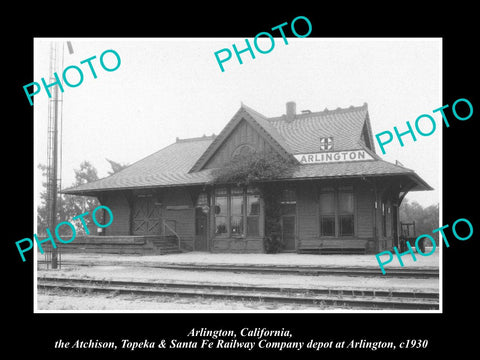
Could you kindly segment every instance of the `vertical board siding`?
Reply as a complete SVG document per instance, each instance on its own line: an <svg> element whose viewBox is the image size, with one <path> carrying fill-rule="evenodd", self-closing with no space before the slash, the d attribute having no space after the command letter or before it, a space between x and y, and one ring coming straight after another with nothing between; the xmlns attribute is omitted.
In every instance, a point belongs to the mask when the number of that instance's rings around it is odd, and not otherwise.
<svg viewBox="0 0 480 360"><path fill-rule="evenodd" d="M185 205L193 207L192 199L189 192L185 188L181 189L177 188L174 188L163 191L161 195L163 207L170 206L178 206Z"/></svg>
<svg viewBox="0 0 480 360"><path fill-rule="evenodd" d="M297 187L297 218L298 236L301 241L312 239L319 239L319 232L318 207L316 186L314 182L305 182L303 183L299 183Z"/></svg>
<svg viewBox="0 0 480 360"><path fill-rule="evenodd" d="M366 184L362 183L358 183L355 185L355 189L357 208L357 222L356 220L357 229L356 233L359 238L373 238L373 224L374 198L374 194L372 190Z"/></svg>
<svg viewBox="0 0 480 360"><path fill-rule="evenodd" d="M162 194L163 203L162 206L162 214L163 220L167 222L171 221L175 221L175 231L181 237L182 248L193 249L194 238L195 234L195 210L189 192L185 189L170 189ZM169 209L169 206L184 206L189 207L184 209Z"/></svg>
<svg viewBox="0 0 480 360"><path fill-rule="evenodd" d="M263 253L264 251L262 238L248 238L244 239L228 238L215 238L212 240L211 251L215 253Z"/></svg>
<svg viewBox="0 0 480 360"><path fill-rule="evenodd" d="M193 208L189 209L179 210L164 210L164 220L168 222L169 221L175 221L175 229L176 233L180 236L182 244L189 244L189 247L193 247L193 241L195 233L195 212Z"/></svg>
<svg viewBox="0 0 480 360"><path fill-rule="evenodd" d="M107 195L103 205L108 206L112 212L114 218L112 224L108 227L104 229L106 235L128 235L130 228L130 209L129 204L125 195L123 192L114 192Z"/></svg>
<svg viewBox="0 0 480 360"><path fill-rule="evenodd" d="M265 151L272 151L273 149L246 121L242 120L232 132L229 137L219 148L205 166L206 169L211 168L215 168L224 166L227 163L231 161L232 154L237 147L244 144L248 144L255 148L258 152Z"/></svg>

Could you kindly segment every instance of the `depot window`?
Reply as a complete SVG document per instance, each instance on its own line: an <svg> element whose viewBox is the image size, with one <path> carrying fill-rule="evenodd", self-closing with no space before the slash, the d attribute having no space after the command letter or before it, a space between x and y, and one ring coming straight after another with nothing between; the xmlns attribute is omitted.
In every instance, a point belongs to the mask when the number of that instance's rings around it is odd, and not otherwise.
<svg viewBox="0 0 480 360"><path fill-rule="evenodd" d="M327 237L343 237L354 236L355 230L354 225L355 221L354 206L354 194L352 186L342 186L332 187L321 187L319 194L319 213L320 235Z"/></svg>
<svg viewBox="0 0 480 360"><path fill-rule="evenodd" d="M258 189L251 187L244 188L242 187L233 187L231 188L219 188L215 189L215 235L222 237L232 237L259 236L260 201L260 197Z"/></svg>

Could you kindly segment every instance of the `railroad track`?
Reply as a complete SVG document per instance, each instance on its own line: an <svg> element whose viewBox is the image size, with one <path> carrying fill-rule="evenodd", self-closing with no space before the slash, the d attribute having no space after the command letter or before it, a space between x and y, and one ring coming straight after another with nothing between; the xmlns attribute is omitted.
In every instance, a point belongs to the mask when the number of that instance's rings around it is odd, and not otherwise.
<svg viewBox="0 0 480 360"><path fill-rule="evenodd" d="M254 265L244 264L240 265L232 264L218 264L178 263L132 262L120 261L62 261L62 266L134 266L169 269L193 271L219 271L243 273L271 273L289 275L335 275L371 277L379 277L426 278L439 278L439 270L432 268L410 268L406 267L400 268L386 268L386 275L382 274L380 268L376 267L348 267L326 266L306 266L284 265ZM38 263L44 263L40 259Z"/></svg>
<svg viewBox="0 0 480 360"><path fill-rule="evenodd" d="M99 293L133 294L147 296L163 296L198 297L221 299L265 301L286 304L304 304L369 309L396 309L433 310L439 308L439 296L438 292L417 291L377 290L353 288L346 289L318 288L302 288L244 285L230 285L214 283L182 282L154 282L114 280L108 281L104 280L54 277L39 277L37 281L37 288L47 290L63 290Z"/></svg>

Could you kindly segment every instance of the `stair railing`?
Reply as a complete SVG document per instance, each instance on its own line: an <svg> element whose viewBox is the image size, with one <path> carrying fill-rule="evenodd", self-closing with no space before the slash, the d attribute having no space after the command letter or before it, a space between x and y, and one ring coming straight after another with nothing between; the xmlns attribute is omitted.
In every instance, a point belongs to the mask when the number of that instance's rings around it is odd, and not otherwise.
<svg viewBox="0 0 480 360"><path fill-rule="evenodd" d="M167 229L176 236L178 244L178 249L181 250L181 240L180 236L176 233L176 231L169 226L166 222L165 220L162 220L164 228L163 227L163 232L166 237L166 229Z"/></svg>

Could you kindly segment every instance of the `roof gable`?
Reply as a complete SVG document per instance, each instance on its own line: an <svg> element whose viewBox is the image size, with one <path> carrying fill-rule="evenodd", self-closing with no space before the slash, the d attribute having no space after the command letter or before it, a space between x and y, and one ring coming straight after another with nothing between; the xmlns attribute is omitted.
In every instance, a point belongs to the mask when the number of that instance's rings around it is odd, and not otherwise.
<svg viewBox="0 0 480 360"><path fill-rule="evenodd" d="M293 159L291 151L281 134L272 125L264 116L243 104L238 111L192 167L190 172L195 172L214 167L222 166L226 162L230 161L236 150L243 146L248 146L259 152L266 152L273 151L277 153L285 159Z"/></svg>

